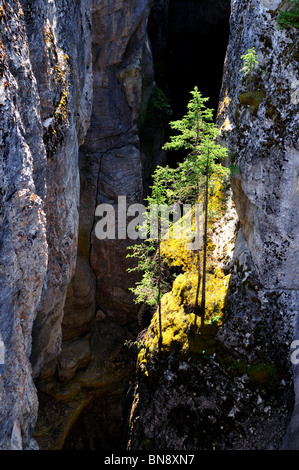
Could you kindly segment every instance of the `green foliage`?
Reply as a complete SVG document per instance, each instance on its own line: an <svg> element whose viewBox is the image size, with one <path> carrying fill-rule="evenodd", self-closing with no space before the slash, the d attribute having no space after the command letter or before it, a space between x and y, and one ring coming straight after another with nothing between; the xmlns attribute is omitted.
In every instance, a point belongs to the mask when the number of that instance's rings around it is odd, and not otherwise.
<svg viewBox="0 0 299 470"><path fill-rule="evenodd" d="M207 237L209 214L209 192L212 181L211 176L216 173L225 173L230 171L221 165L220 161L228 156L227 149L217 144L216 140L219 134L219 130L213 122L213 110L206 107L205 103L209 100L204 98L196 86L191 92L192 97L188 104L187 113L181 120L171 122L171 128L177 132L164 147L167 150L178 150L183 148L189 152L184 161L178 166L177 173L177 177L173 184L174 192L178 197L180 202L199 202L200 194L203 195L204 216L203 227L203 253L202 268L199 252L197 266L198 274L197 289L194 313L194 332L196 329L196 318L200 313L201 319L201 325L203 328L206 306L206 291ZM200 285L202 285L201 290L201 304L199 307L199 297Z"/></svg>
<svg viewBox="0 0 299 470"><path fill-rule="evenodd" d="M149 237L144 243L132 246L133 254L127 256L136 257L138 261L137 267L128 270L128 272L138 270L142 272L142 278L131 290L135 295L135 299L136 303L145 303L150 306L158 306L159 316L159 350L161 353L162 345L162 323L161 300L162 290L163 286L162 277L161 239L161 227L163 222L161 213L158 213L158 240L154 240ZM147 199L149 206L166 204L167 202L164 192L164 179L152 187L152 194ZM145 222L146 227L142 227L142 231L149 234L149 223L150 219L148 216Z"/></svg>
<svg viewBox="0 0 299 470"><path fill-rule="evenodd" d="M158 301L158 291L157 282L159 275L159 267L155 258L156 248L153 240L147 240L143 243L128 247L128 248L132 253L127 255L127 258L137 258L137 265L133 268L129 268L128 272L138 271L142 273L142 280L136 283L135 287L130 289L135 294L135 303L145 303L150 306L156 305Z"/></svg>
<svg viewBox="0 0 299 470"><path fill-rule="evenodd" d="M207 98L203 97L196 86L191 92L192 97L188 104L186 115L180 120L170 122L170 127L175 133L164 146L164 150L173 150L184 149L188 152L186 158L176 168L158 167L154 173L151 194L147 199L148 205L159 204L170 205L175 203L182 204L199 203L200 199L204 200L205 219L203 223L204 235L203 264L201 268L199 249L194 255L196 272L192 274L196 280L194 306L195 319L194 332L196 327L196 318L199 313L199 290L202 283L202 296L200 313L202 327L204 323L204 316L206 309L206 268L208 252L207 244L207 232L208 220L211 216L209 212L209 194L216 191L216 186L230 170L221 165L221 161L228 156L227 149L219 145L216 140L220 132L213 121L213 110L206 107ZM172 330L166 327L170 320L164 313L167 308L167 300L173 299L169 293L161 297L164 290L162 275L162 265L161 240L153 240L149 238L143 243L132 247L133 253L129 255L138 259L137 266L129 271L138 270L142 273L142 279L131 290L135 295L135 302L140 303L145 303L151 306L158 306L159 340L159 351L162 351L162 331L164 349L171 340ZM184 330L176 327L176 337L179 344ZM181 316L182 305L177 304L177 315ZM160 214L159 225L162 226L163 221Z"/></svg>
<svg viewBox="0 0 299 470"><path fill-rule="evenodd" d="M291 28L299 28L299 1L297 0L291 0L294 6L293 9L285 11L280 11L278 16L276 20L278 24L278 28L280 29Z"/></svg>
<svg viewBox="0 0 299 470"><path fill-rule="evenodd" d="M234 164L230 164L229 167L230 171L232 176L236 175L239 171L239 167L238 166Z"/></svg>
<svg viewBox="0 0 299 470"><path fill-rule="evenodd" d="M173 113L172 109L166 96L164 92L159 88L155 87L151 95L148 106L145 118L143 124L139 123L139 127L150 128L154 128L158 127L163 126L167 123L171 117Z"/></svg>
<svg viewBox="0 0 299 470"><path fill-rule="evenodd" d="M124 345L129 348L127 349L132 349L132 348L137 350L138 351L139 351L147 346L146 345L142 340L133 341L129 340L125 340Z"/></svg>
<svg viewBox="0 0 299 470"><path fill-rule="evenodd" d="M152 93L151 98L151 105L157 110L169 117L172 115L172 111L167 98L165 94L160 88L156 87L155 88Z"/></svg>
<svg viewBox="0 0 299 470"><path fill-rule="evenodd" d="M209 124L211 124L213 119L213 109L206 108L205 104L209 99L203 97L197 87L190 93L193 97L189 102L187 106L187 114L180 120L174 121L170 123L170 127L179 133L176 135L172 136L170 142L165 144L164 147L167 150L176 150L183 148L190 150L192 154L197 149L202 137L208 133L211 133Z"/></svg>
<svg viewBox="0 0 299 470"><path fill-rule="evenodd" d="M175 189L175 183L177 179L177 169L166 166L165 167L157 166L154 172L153 177L153 186L151 186L151 195L145 200L150 204L154 200L158 200L160 204L171 204L177 201L177 195Z"/></svg>
<svg viewBox="0 0 299 470"><path fill-rule="evenodd" d="M257 67L258 67L259 63L257 54L254 48L250 48L249 50L248 48L247 54L242 55L241 58L243 61L243 68L239 71L244 72L244 76L248 78Z"/></svg>
<svg viewBox="0 0 299 470"><path fill-rule="evenodd" d="M181 120L174 121L170 123L170 127L176 132L164 146L164 150L178 150L183 148L189 152L185 159L175 170L167 169L168 174L164 172L164 181L168 180L164 187L167 191L167 195L172 197L172 202L197 202L200 188L204 182L204 177L208 177L217 172L228 172L219 162L227 156L227 149L216 143L216 139L219 134L219 130L213 122L213 109L207 108L205 105L209 98L204 98L196 86L191 92L192 98L188 104L187 113ZM160 170L159 166L154 175L154 184L156 184L160 176Z"/></svg>

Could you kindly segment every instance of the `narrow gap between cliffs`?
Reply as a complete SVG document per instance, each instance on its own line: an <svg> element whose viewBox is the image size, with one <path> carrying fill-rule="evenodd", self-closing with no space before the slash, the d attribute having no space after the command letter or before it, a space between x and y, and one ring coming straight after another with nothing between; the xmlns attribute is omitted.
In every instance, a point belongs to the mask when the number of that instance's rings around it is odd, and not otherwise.
<svg viewBox="0 0 299 470"><path fill-rule="evenodd" d="M155 71L155 80L158 88L162 89L169 100L173 113L171 120L181 119L186 112L187 104L191 97L190 92L196 85L204 97L210 98L206 105L214 110L216 116L221 88L225 56L229 38L230 0L177 0L159 1L154 2L148 24L148 29L153 55ZM180 158L178 152L168 154L168 164L175 165Z"/></svg>
<svg viewBox="0 0 299 470"><path fill-rule="evenodd" d="M230 0L154 0L148 24L148 31L153 54L156 84L166 95L173 111L171 120L180 119L186 111L186 107L190 97L190 91L197 85L203 96L211 98L207 105L217 111L222 80L224 60L229 37ZM64 450L82 449L87 450L121 450L124 443L124 426L128 412L125 392L116 390L114 395L104 399L94 401L81 415L66 439ZM176 154L168 154L168 163L175 166L180 157ZM118 415L120 420L115 420Z"/></svg>

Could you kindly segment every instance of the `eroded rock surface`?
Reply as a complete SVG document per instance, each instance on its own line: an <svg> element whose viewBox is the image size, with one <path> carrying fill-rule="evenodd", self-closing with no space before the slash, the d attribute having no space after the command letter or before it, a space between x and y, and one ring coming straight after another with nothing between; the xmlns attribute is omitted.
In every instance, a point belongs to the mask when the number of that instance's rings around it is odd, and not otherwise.
<svg viewBox="0 0 299 470"><path fill-rule="evenodd" d="M126 208L132 203L142 203L144 171L144 157L141 150L138 122L146 115L147 106L155 86L151 52L146 30L150 2L133 0L129 2L94 1L92 10L93 100L91 121L85 141L80 150L80 219L78 237L78 256L75 271L67 292L62 329L62 353L39 377L38 386L41 393L43 405L37 430L38 440L42 448L62 448L65 440L68 447L76 446L81 449L82 441L76 434L76 421L79 416L78 409L83 410L88 405L105 415L106 422L95 433L99 433L98 439L113 441L112 427L117 435L122 422L123 402L130 377L134 369L134 360L128 357L124 344L125 340L134 338L138 331L137 316L138 311L129 288L134 285L134 279L126 272L132 261L127 259L127 247L132 241L126 239L126 233L119 239L117 231L113 240L100 240L96 237L95 228L99 218L95 216L97 205L104 203L112 205L115 211L118 231L118 196L126 197ZM51 405L49 396L58 402L52 408L58 412L56 423L60 424L47 436L43 436L43 427L48 425L47 409L43 408ZM67 419L60 423L58 415L64 408ZM71 430L70 421L74 424L68 439L64 433ZM77 344L78 350L71 360L70 354L76 351ZM92 445L83 439L85 445Z"/></svg>
<svg viewBox="0 0 299 470"><path fill-rule="evenodd" d="M32 437L37 417L38 401L33 379L38 379L40 416L35 435L42 448L108 448L121 440L124 401L136 360L125 348L124 339L135 339L137 330L137 312L130 291L135 279L128 276L127 240L97 240L95 209L101 203L110 203L118 211L118 196L126 196L128 204L141 202L152 169L164 156L159 152L163 131L154 127L149 135L143 133L147 107L155 87L151 51L146 30L151 2L147 0L114 1L84 0L69 2L61 0L11 1L0 1L0 171L1 185L0 222L0 341L4 346L4 364L0 364L0 449L29 449L38 447ZM224 73L222 96L218 118L224 144L228 146L239 172L232 181L241 229L232 255L232 243L223 228L213 234L221 268L232 271L224 325L212 340L214 351L205 356L202 352L182 358L173 353L159 363L149 363L151 377L137 376L130 419L129 447L152 449L249 449L280 448L293 408L290 354L291 340L299 338L296 314L298 310L298 179L299 159L298 136L298 39L296 30L278 30L275 21L280 9L289 3L276 0L233 0L230 39ZM298 449L298 369L294 368L295 410L283 446ZM241 55L254 46L261 64L247 81L243 76ZM210 3L206 14L213 16L216 2ZM92 421L92 434L81 435ZM159 3L167 14L168 1ZM179 12L183 2L176 2ZM187 2L194 8L197 2Z"/></svg>
<svg viewBox="0 0 299 470"><path fill-rule="evenodd" d="M291 3L274 0L259 2L236 1L232 3L231 38L226 59L222 98L218 118L224 142L229 148L240 173L232 180L244 240L237 243L236 254L243 244L256 274L244 276L243 287L251 277L252 306L245 307L241 301L243 312L232 305L227 326L238 321L248 326L248 341L255 349L255 353L260 349L267 350L271 343L276 345L276 354L273 350L273 362L280 364L285 371L291 370L291 341L297 337L298 294L299 290L298 267L298 175L299 156L298 111L298 34L294 28L278 30L276 20L281 8L291 8ZM247 78L243 76L241 55L253 47L257 53L259 65ZM294 433L287 444L291 448L297 445ZM263 338L256 343L251 341L260 335L264 327ZM295 366L295 392L297 397L297 375ZM242 320L244 311L249 313L250 323L247 314ZM252 330L253 323L261 324ZM244 259L244 251L240 256Z"/></svg>
<svg viewBox="0 0 299 470"><path fill-rule="evenodd" d="M129 423L128 447L134 449L265 449L298 448L298 365L291 366L291 344L298 336L297 318L299 306L298 301L298 174L299 153L298 140L298 33L296 29L278 30L276 19L281 8L291 7L291 2L232 0L230 39L225 64L221 102L218 113L218 121L223 143L230 149L231 161L239 169L232 182L240 226L230 267L231 277L227 295L223 325L216 335L211 336L214 345L205 342L195 358L191 351L184 356L174 352L155 360L155 355L147 361L147 374L139 367ZM259 65L246 79L242 71L243 63L241 56L254 47L258 55Z"/></svg>
<svg viewBox="0 0 299 470"><path fill-rule="evenodd" d="M1 310L0 334L5 348L5 364L1 366L1 408L0 449L36 448L36 444L31 439L35 424L38 405L29 358L33 361L34 376L38 375L42 367L59 353L64 301L67 287L74 271L76 257L79 192L78 145L82 142L88 126L91 107L91 57L90 2L84 1L66 6L62 1L43 1L23 2L3 1L0 5L1 38L0 42L1 176Z"/></svg>

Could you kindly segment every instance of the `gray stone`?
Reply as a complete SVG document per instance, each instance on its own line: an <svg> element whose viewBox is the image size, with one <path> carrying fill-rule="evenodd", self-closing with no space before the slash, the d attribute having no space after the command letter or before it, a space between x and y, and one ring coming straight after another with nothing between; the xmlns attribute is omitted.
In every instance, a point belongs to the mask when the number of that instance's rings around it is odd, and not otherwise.
<svg viewBox="0 0 299 470"><path fill-rule="evenodd" d="M296 336L296 319L299 308L298 297L299 288L298 265L299 260L298 241L298 212L299 204L298 181L299 152L298 141L299 118L297 105L298 71L297 47L298 43L297 32L294 28L279 30L276 21L280 1L232 1L231 31L225 66L221 101L218 112L218 122L223 143L229 148L240 173L232 180L238 214L244 238L238 237L235 250L235 258L244 277L233 277L230 292L233 298L231 312L223 330L223 338L241 346L249 357L268 350L270 359L273 345L277 349L272 351L272 361L280 365L287 375L292 372L290 344ZM240 71L243 65L241 57L253 46L258 54L259 66L246 80ZM287 444L289 448L296 447L297 423L297 410L296 406ZM242 341L241 329L249 334L247 341ZM263 346L256 342L263 329ZM298 396L297 373L294 377L295 393ZM253 302L250 303L250 291ZM285 404L281 402L282 410Z"/></svg>
<svg viewBox="0 0 299 470"><path fill-rule="evenodd" d="M79 194L78 144L82 143L88 124L91 105L91 32L89 22L92 3L83 0L66 6L62 1L48 2L41 0L32 3L25 0L21 2L6 1L1 7L0 76L0 103L1 109L0 124L0 170L1 190L0 213L1 232L0 295L1 302L0 321L0 333L5 349L5 364L0 366L0 449L23 449L35 447L31 438L37 417L37 398L32 376L31 356L35 376L39 374L42 366L59 354L64 300L67 287L74 269L76 256Z"/></svg>
<svg viewBox="0 0 299 470"><path fill-rule="evenodd" d="M62 350L58 362L58 373L59 379L63 382L68 381L74 377L77 371L87 366L90 360L90 354L89 335L86 336L73 341L64 341L62 346Z"/></svg>

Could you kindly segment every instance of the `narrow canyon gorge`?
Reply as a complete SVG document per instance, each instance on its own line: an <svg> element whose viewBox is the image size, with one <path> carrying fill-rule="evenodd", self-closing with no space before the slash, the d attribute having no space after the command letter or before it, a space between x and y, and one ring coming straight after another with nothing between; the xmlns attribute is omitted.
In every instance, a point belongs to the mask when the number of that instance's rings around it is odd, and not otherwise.
<svg viewBox="0 0 299 470"><path fill-rule="evenodd" d="M277 15L294 7L293 1L259 0L0 0L0 224L0 419L0 450L261 450L299 449L299 367L293 353L298 340L299 298L299 76L298 27L278 28ZM219 133L218 142L228 149L229 159L223 165L235 167L226 185L221 210L212 232L209 250L213 252L214 266L211 270L223 295L220 324L209 326L201 344L181 354L178 341L160 356L150 352L152 310L136 303L131 288L141 279L127 250L134 242L125 236L100 240L96 234L98 205L107 204L115 208L117 229L121 232L123 220L117 209L122 196L126 205L143 204L150 191L156 166L176 166L183 154L164 151L163 146L169 136L169 121L183 117L192 91L196 86L209 101ZM178 271L169 271L176 276L168 298L172 301L180 288L177 311L184 310L184 302L194 285L179 286ZM242 72L242 56L251 48L255 48L259 64L249 81ZM186 301L184 315L189 315Z"/></svg>

